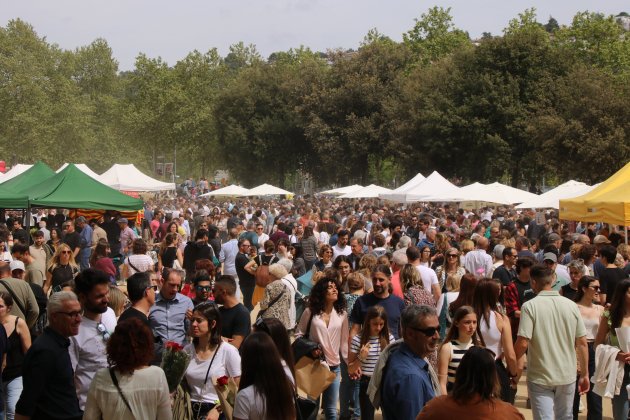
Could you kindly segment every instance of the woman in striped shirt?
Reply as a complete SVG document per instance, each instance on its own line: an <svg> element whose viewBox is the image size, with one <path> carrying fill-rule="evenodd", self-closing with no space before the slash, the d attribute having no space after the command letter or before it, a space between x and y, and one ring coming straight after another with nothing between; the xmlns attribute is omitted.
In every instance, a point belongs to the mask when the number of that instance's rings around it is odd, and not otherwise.
<svg viewBox="0 0 630 420"><path fill-rule="evenodd" d="M470 347L475 346L484 346L483 342L477 330L477 317L473 308L469 306L462 306L454 314L453 322L439 351L438 356L438 375L442 394L445 395L451 390L455 380L455 373L463 356Z"/></svg>
<svg viewBox="0 0 630 420"><path fill-rule="evenodd" d="M362 329L361 333L356 335L352 338L348 355L349 375L354 379L360 378L360 387L359 400L362 420L373 420L374 416L374 408L367 395L367 388L380 354L383 349L390 343L394 341L393 335L389 333L387 321L387 315L383 306L373 306L368 309Z"/></svg>

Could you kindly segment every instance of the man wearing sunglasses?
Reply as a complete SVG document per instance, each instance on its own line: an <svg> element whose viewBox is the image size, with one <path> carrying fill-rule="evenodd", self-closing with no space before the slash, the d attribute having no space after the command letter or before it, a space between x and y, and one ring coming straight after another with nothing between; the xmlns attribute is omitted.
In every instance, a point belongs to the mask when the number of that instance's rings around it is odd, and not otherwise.
<svg viewBox="0 0 630 420"><path fill-rule="evenodd" d="M16 419L61 418L72 420L78 420L82 418L83 413L79 406L76 392L72 367L68 352L69 338L77 334L82 321L81 312L81 306L73 292L61 292L51 295L47 308L49 324L45 329L43 334L34 342L25 356L22 369L23 389L16 407Z"/></svg>
<svg viewBox="0 0 630 420"><path fill-rule="evenodd" d="M374 372L367 392L376 385L382 374L381 389L381 407L384 419L414 419L428 401L434 397L440 395L438 378L430 364L425 358L431 353L435 351L439 342L439 323L436 310L432 307L421 305L409 305L403 312L401 318L402 342L388 347L389 351L381 353L377 367L385 366L384 371Z"/></svg>
<svg viewBox="0 0 630 420"><path fill-rule="evenodd" d="M150 274L146 272L138 272L127 278L127 292L132 305L121 314L118 321L119 322L132 318L137 318L150 327L148 317L150 309L155 302L158 286L151 278Z"/></svg>
<svg viewBox="0 0 630 420"><path fill-rule="evenodd" d="M110 278L106 273L95 269L86 269L77 275L75 279L75 290L83 311L83 319L79 328L79 333L70 339L70 346L68 350L75 376L75 383L81 409L83 410L86 402L89 386L95 374L98 369L108 367L106 349L107 341L116 326L116 317L114 311L108 307Z"/></svg>

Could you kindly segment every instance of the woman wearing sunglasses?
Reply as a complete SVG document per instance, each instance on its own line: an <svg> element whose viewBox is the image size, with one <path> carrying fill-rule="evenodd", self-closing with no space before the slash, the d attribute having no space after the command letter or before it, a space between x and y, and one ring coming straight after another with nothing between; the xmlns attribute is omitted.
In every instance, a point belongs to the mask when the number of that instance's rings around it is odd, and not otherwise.
<svg viewBox="0 0 630 420"><path fill-rule="evenodd" d="M598 279L590 276L582 276L577 284L577 292L575 298L579 310L586 328L586 336L588 347L588 362L589 374L595 372L595 348L594 344L597 334L600 320L604 312L604 307L593 302L599 302L600 284ZM586 395L588 415L588 419L602 419L602 400L600 396L593 392L593 383L591 382L589 390ZM580 396L576 386L573 410L574 418L578 417ZM573 260L569 265L570 268L572 263L578 260Z"/></svg>
<svg viewBox="0 0 630 420"><path fill-rule="evenodd" d="M46 275L46 280L43 288L45 293L47 294L52 287L53 292L61 290L62 285L74 279L74 278L79 272L79 267L76 263L71 248L66 244L62 243L58 245L57 250L52 258L51 258Z"/></svg>
<svg viewBox="0 0 630 420"><path fill-rule="evenodd" d="M438 266L436 269L436 274L443 294L447 292L446 281L449 275L454 275L460 278L464 275L466 271L461 265L460 261L459 252L456 248L451 247L445 252L446 257L442 265Z"/></svg>

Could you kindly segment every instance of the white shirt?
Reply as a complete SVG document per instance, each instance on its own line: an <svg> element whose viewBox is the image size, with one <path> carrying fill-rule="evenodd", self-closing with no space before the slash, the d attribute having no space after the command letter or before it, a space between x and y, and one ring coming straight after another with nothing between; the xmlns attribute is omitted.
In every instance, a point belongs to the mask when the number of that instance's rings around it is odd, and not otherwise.
<svg viewBox="0 0 630 420"><path fill-rule="evenodd" d="M295 297L297 290L297 282L293 275L290 273L280 280L285 284L286 288L286 292L288 292L291 296L290 300L289 317L289 325L294 328L296 321L296 316Z"/></svg>
<svg viewBox="0 0 630 420"><path fill-rule="evenodd" d="M106 342L102 334L97 328L99 322L83 317L77 335L70 337L70 345L68 350L72 366L74 371L75 385L80 406L82 410L84 409L90 384L95 374L99 369L107 367ZM109 334L113 333L117 323L114 311L108 307L106 312L102 314L100 323L104 325Z"/></svg>
<svg viewBox="0 0 630 420"><path fill-rule="evenodd" d="M251 385L237 392L233 414L234 418L239 418L253 420L265 420L266 416L265 407L263 396L255 391L254 385Z"/></svg>
<svg viewBox="0 0 630 420"><path fill-rule="evenodd" d="M227 274L229 275L236 276L237 274L235 266L235 259L239 251L238 246L238 239L232 239L222 245L219 258L223 265L223 274Z"/></svg>
<svg viewBox="0 0 630 420"><path fill-rule="evenodd" d="M259 253L263 253L265 252L264 247L264 241L265 243L268 239L269 241L269 235L265 234L267 233L263 233L260 235L258 235L258 238L257 242L259 246Z"/></svg>
<svg viewBox="0 0 630 420"><path fill-rule="evenodd" d="M199 359L196 355L194 345L189 343L184 349L192 354L191 360L185 374L187 382L190 387L190 396L192 401L201 401L209 403L213 403L218 400L218 396L214 387L213 379L223 376L227 376L232 378L241 376L241 359L238 350L235 346L223 343L218 347L215 359L210 367L212 356L206 360ZM210 368L205 386L204 382L209 365Z"/></svg>
<svg viewBox="0 0 630 420"><path fill-rule="evenodd" d="M136 268L141 272L145 272L153 268L154 264L153 259L149 255L145 254L132 254L125 258L124 262L127 266L128 270L127 272L129 277L137 272ZM132 263L134 267L131 266Z"/></svg>
<svg viewBox="0 0 630 420"><path fill-rule="evenodd" d="M336 245L332 247L333 252L333 256L332 261L333 261L340 255L346 255L346 256L351 254L351 247L347 245L342 249L336 243Z"/></svg>
<svg viewBox="0 0 630 420"><path fill-rule="evenodd" d="M86 408L83 419L88 420L113 419L122 420L147 419L172 420L172 412L167 381L163 370L156 366L150 366L146 368L134 371L133 375L122 375L118 372L115 372L119 385L133 412L132 414L121 399L118 391L111 379L108 369L102 369L97 372L90 386L87 398Z"/></svg>
<svg viewBox="0 0 630 420"><path fill-rule="evenodd" d="M467 253L464 259L464 267L468 272L472 274L478 278L490 276L493 270L493 264L491 256L487 254L484 250L479 249L475 249Z"/></svg>
<svg viewBox="0 0 630 420"><path fill-rule="evenodd" d="M421 265L415 266L419 273L423 283L424 288L430 293L432 293L432 285L439 284L437 276L434 270L425 266Z"/></svg>

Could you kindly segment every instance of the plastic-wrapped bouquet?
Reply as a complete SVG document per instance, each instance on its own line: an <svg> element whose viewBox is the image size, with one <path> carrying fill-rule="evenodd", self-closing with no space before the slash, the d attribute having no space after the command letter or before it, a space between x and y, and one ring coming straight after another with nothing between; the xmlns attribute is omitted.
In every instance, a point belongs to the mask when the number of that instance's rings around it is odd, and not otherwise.
<svg viewBox="0 0 630 420"><path fill-rule="evenodd" d="M160 365L164 372L166 377L169 389L169 392L173 393L177 388L183 378L191 359L189 354L185 351L183 346L173 341L167 341L164 347L161 364Z"/></svg>
<svg viewBox="0 0 630 420"><path fill-rule="evenodd" d="M227 420L231 420L234 407L235 399L238 387L232 378L228 378L227 376L223 376L215 379L214 383L215 389L219 398L219 402L221 406L221 410L225 416Z"/></svg>

